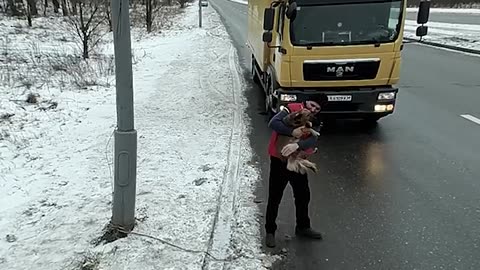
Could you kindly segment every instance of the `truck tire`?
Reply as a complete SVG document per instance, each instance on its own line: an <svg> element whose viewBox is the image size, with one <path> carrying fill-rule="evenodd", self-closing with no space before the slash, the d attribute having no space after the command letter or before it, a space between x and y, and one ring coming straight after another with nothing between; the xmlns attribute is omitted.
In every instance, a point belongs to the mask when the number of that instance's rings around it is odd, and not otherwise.
<svg viewBox="0 0 480 270"><path fill-rule="evenodd" d="M276 106L276 103L274 99L273 94L274 90L278 88L279 86L275 78L276 77L269 75L272 73L268 72L270 73L267 73L267 87L265 97L265 112L269 119L273 117L274 115L273 106Z"/></svg>
<svg viewBox="0 0 480 270"><path fill-rule="evenodd" d="M271 107L271 98L272 98L270 94L268 93L269 89L268 89L266 94L265 92L264 109L264 113L268 118L269 121L274 115L274 113Z"/></svg>
<svg viewBox="0 0 480 270"><path fill-rule="evenodd" d="M251 73L252 79L254 83L261 86L260 79L258 76L258 74L256 72L256 61L253 55L252 54L251 69Z"/></svg>

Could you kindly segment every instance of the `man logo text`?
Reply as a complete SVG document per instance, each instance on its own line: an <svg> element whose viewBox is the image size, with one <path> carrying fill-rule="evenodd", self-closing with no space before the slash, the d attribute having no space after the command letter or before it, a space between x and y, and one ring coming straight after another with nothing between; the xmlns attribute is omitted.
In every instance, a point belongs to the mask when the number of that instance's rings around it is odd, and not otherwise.
<svg viewBox="0 0 480 270"><path fill-rule="evenodd" d="M337 77L342 77L345 71L346 72L352 72L354 71L354 67L352 66L347 66L343 67L339 66L341 67L327 67L327 72L335 72Z"/></svg>

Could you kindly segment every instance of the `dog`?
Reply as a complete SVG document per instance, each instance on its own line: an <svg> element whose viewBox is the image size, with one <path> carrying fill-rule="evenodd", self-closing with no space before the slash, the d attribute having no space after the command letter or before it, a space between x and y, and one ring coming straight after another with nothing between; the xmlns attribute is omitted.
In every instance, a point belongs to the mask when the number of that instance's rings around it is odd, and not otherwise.
<svg viewBox="0 0 480 270"><path fill-rule="evenodd" d="M312 115L310 111L306 109L301 110L296 112L289 113L283 120L288 126L295 128L302 127L303 134L302 138L313 136L318 137L320 134L312 128ZM300 150L298 150L293 153L287 157L280 158L284 161L287 160L287 168L288 170L302 174L306 174L310 170L315 173L318 171L316 164L306 159L312 154L308 152ZM294 143L298 142L301 139L278 134L276 145L276 149L279 154L287 144Z"/></svg>

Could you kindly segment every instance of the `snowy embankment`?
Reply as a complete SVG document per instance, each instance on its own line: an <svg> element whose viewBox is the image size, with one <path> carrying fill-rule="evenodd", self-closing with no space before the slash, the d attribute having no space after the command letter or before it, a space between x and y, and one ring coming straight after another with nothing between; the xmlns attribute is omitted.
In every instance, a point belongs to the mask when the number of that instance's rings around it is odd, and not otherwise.
<svg viewBox="0 0 480 270"><path fill-rule="evenodd" d="M436 13L449 14L455 17L459 17L465 14L479 16L478 24L468 24L452 23L436 22L431 20L426 24L428 27L428 35L422 38L425 41L441 44L480 51L480 9L478 9L432 8L430 13ZM416 20L406 20L405 31L404 37L408 38L419 39L415 34L418 26ZM417 9L409 8L408 11L416 14Z"/></svg>
<svg viewBox="0 0 480 270"><path fill-rule="evenodd" d="M473 6L469 8L441 8L433 7L430 9L430 13L438 13L457 14L480 14L480 7L479 5L475 6L477 7ZM407 12L416 12L418 11L418 7L409 7L408 9L407 7Z"/></svg>
<svg viewBox="0 0 480 270"><path fill-rule="evenodd" d="M212 8L204 8L203 28L198 28L197 6L196 2L177 17L175 27L158 35L143 35L144 39L137 39L139 33L131 32L134 57L135 126L138 132L137 195L136 202L137 224L132 235L111 243L97 243L111 216L113 136L116 120L114 78L111 70L103 70L101 65L86 68L98 68L66 76L64 71L81 65L68 62L36 76L50 79L41 85L29 81L29 70L21 65L8 67L10 74L2 73L2 82L8 75L12 83L0 85L0 229L0 269L208 269L219 264L238 269L260 269L271 264L274 258L262 254L257 212L253 192L260 175L251 163L252 153L247 137L248 121L244 113L243 80L239 73L236 52L219 18ZM0 30L10 46L36 44L39 51L65 47L74 43L58 31L54 38L50 31L60 29L61 19L44 19L46 23L34 29L26 28L26 22L3 18L0 22ZM111 36L104 45L105 68L111 66L112 56ZM76 78L93 81L80 89L66 81ZM35 93L37 102L24 102L29 92ZM81 74L97 74L98 78L82 78ZM16 81L11 80L15 74L20 74Z"/></svg>

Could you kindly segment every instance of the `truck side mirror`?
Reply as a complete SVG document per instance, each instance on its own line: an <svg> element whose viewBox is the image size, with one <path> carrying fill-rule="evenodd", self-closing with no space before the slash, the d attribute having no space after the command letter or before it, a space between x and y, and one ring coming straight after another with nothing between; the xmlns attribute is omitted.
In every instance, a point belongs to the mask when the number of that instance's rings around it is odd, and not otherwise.
<svg viewBox="0 0 480 270"><path fill-rule="evenodd" d="M273 38L273 35L271 31L267 31L269 32L264 32L262 38L263 42L269 43L272 42Z"/></svg>
<svg viewBox="0 0 480 270"><path fill-rule="evenodd" d="M426 26L422 25L422 26L417 27L416 32L416 36L422 37L427 35L428 30L428 26Z"/></svg>
<svg viewBox="0 0 480 270"><path fill-rule="evenodd" d="M273 8L266 8L264 12L264 21L263 28L265 31L269 31L273 30L274 24L275 9Z"/></svg>
<svg viewBox="0 0 480 270"><path fill-rule="evenodd" d="M430 4L431 2L428 0L424 0L419 3L419 8L417 16L417 23L419 24L423 24L427 23L429 18Z"/></svg>
<svg viewBox="0 0 480 270"><path fill-rule="evenodd" d="M289 4L285 14L286 14L286 17L292 21L294 21L297 13L297 6L296 2L293 2Z"/></svg>

